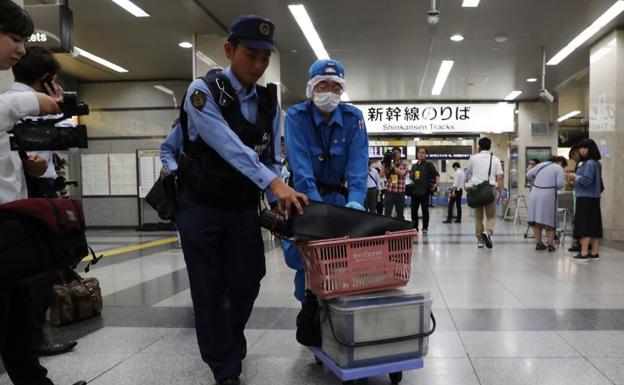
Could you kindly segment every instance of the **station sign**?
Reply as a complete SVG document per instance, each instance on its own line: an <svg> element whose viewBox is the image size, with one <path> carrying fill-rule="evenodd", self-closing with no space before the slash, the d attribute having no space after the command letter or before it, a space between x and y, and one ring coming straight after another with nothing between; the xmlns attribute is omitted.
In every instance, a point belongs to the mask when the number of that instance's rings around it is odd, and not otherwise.
<svg viewBox="0 0 624 385"><path fill-rule="evenodd" d="M434 160L440 159L451 160L466 160L470 158L473 152L472 146L448 145L450 146L421 146L427 150L427 159Z"/></svg>
<svg viewBox="0 0 624 385"><path fill-rule="evenodd" d="M384 157L384 154L390 151L394 148L400 149L401 153L401 158L407 158L407 146L403 146L381 145L369 145L368 150L369 148L369 159L380 159Z"/></svg>
<svg viewBox="0 0 624 385"><path fill-rule="evenodd" d="M515 123L515 103L450 103L412 104L398 103L396 104L353 104L362 111L368 134L377 134L422 135L496 133L514 132Z"/></svg>

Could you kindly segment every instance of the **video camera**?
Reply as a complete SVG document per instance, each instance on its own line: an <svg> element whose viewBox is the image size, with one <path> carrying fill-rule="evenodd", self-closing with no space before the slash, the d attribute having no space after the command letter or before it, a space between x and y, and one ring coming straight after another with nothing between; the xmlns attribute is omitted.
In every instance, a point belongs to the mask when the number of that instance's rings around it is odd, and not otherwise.
<svg viewBox="0 0 624 385"><path fill-rule="evenodd" d="M392 151L386 151L383 156L383 158L382 163L385 168L392 168L393 164L394 157Z"/></svg>
<svg viewBox="0 0 624 385"><path fill-rule="evenodd" d="M14 126L11 132L10 145L12 151L41 151L66 150L69 148L87 148L87 127L84 125L78 125L74 127L56 127L56 124L73 116L83 116L89 114L89 105L77 101L77 96L75 92L64 92L63 103L58 103L64 116L54 119L47 119L43 117L35 117L24 119Z"/></svg>

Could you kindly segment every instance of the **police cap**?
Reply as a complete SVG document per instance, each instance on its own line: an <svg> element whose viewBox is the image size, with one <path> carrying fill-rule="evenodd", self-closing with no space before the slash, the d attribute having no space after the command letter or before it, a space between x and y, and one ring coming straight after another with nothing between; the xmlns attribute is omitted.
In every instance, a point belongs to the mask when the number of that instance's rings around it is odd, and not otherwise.
<svg viewBox="0 0 624 385"><path fill-rule="evenodd" d="M344 67L341 62L337 60L329 59L321 59L313 63L309 70L309 78L311 79L317 76L337 76L344 79L345 73Z"/></svg>
<svg viewBox="0 0 624 385"><path fill-rule="evenodd" d="M228 31L228 42L239 42L249 48L253 49L266 50L274 52L276 51L273 40L275 28L274 24L269 20L259 16L253 15L243 15L234 20Z"/></svg>

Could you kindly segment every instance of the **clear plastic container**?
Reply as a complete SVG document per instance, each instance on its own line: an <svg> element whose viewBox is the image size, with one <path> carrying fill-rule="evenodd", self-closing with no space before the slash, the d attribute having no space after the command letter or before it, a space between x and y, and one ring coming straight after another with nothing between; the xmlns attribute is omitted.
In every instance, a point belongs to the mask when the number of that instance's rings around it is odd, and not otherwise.
<svg viewBox="0 0 624 385"><path fill-rule="evenodd" d="M428 337L423 337L430 329L430 321L432 301L428 290L399 289L394 290L340 298L323 302L321 315L322 349L332 360L342 367L357 367L425 356L428 351Z"/></svg>

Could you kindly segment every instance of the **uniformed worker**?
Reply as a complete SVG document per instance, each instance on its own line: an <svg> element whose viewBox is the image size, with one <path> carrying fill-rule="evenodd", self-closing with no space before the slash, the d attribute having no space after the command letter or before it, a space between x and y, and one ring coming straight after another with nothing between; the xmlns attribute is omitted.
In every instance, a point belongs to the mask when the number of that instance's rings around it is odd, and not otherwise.
<svg viewBox="0 0 624 385"><path fill-rule="evenodd" d="M178 156L179 156L183 146L183 134L178 120L176 120L165 140L161 143L160 152L160 158L164 171L176 172L178 168Z"/></svg>
<svg viewBox="0 0 624 385"><path fill-rule="evenodd" d="M292 174L295 190L304 193L311 199L362 210L367 190L368 150L368 138L365 125L361 111L349 104L341 103L341 98L346 86L344 66L338 60L318 60L310 67L306 95L309 100L291 107L286 113L285 124L285 138L288 161ZM296 247L288 242L284 242L283 247L287 265L296 270L295 283L295 297L303 303L305 296L305 275L304 266Z"/></svg>
<svg viewBox="0 0 624 385"><path fill-rule="evenodd" d="M301 199L307 204L307 198L286 185L280 177L279 146L279 109L274 88L255 85L268 66L271 52L276 50L273 44L274 25L269 20L251 14L237 18L229 28L227 41L223 47L231 65L223 71L191 82L179 119L184 137L183 151L178 165L179 197L176 225L179 231L190 281L191 294L194 306L196 331L202 359L209 365L219 385L239 384L242 362L246 352L244 330L260 288L260 282L265 274L265 261L258 212L260 192L266 189L269 202L276 201L277 208L285 215L290 215L291 205L295 206L298 213L303 214ZM187 118L187 136L184 132Z"/></svg>
<svg viewBox="0 0 624 385"><path fill-rule="evenodd" d="M161 145L160 152L160 159L165 171L175 172L178 168L178 158L183 146L183 133L180 124L179 119L176 119L169 133ZM208 71L206 75L214 75L223 70L221 67L217 67Z"/></svg>

